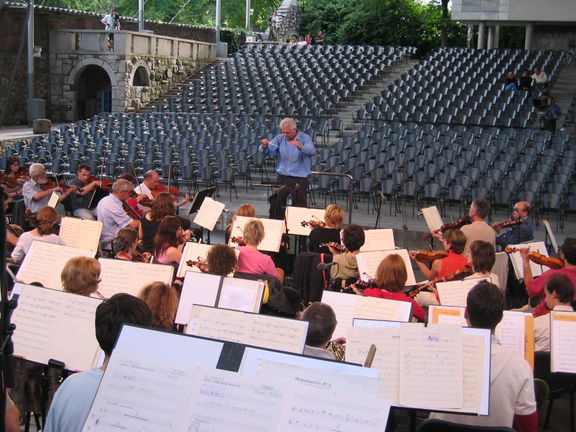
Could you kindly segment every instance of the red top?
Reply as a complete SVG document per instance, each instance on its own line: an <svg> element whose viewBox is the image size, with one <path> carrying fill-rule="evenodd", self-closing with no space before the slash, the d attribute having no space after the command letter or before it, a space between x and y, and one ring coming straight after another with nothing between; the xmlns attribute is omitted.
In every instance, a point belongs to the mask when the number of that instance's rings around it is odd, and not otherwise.
<svg viewBox="0 0 576 432"><path fill-rule="evenodd" d="M453 250L449 250L446 258L441 259L441 267L439 272L437 278L441 279L445 277L449 276L455 273L460 270L462 270L468 265L470 265L470 263L466 257L460 254L456 254Z"/></svg>
<svg viewBox="0 0 576 432"><path fill-rule="evenodd" d="M424 311L418 304L415 300L407 296L401 292L391 292L378 288L366 288L363 293L364 296L368 296L381 298L400 301L408 302L412 303L412 314L420 321L424 322L426 315Z"/></svg>
<svg viewBox="0 0 576 432"><path fill-rule="evenodd" d="M544 299L545 295L544 289L551 276L555 274L565 274L572 282L576 287L576 269L572 268L563 268L561 269L551 269L543 273L538 277L534 278L533 281L526 284L526 290L530 298L536 298L540 297L541 301L533 311L534 316L538 316L544 314L547 309ZM576 291L574 295L574 300L576 300Z"/></svg>

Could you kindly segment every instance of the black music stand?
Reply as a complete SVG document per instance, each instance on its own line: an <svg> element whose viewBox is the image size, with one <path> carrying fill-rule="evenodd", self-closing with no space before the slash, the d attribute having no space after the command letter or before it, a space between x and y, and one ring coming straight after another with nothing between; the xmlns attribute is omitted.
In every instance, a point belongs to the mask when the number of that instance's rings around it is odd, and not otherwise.
<svg viewBox="0 0 576 432"><path fill-rule="evenodd" d="M193 214L198 212L202 205L206 197L212 197L216 190L218 186L213 186L206 189L197 192L192 200L192 203L187 213L189 215ZM210 231L208 231L208 239L207 241L210 245ZM204 228L201 227L202 239L203 237Z"/></svg>

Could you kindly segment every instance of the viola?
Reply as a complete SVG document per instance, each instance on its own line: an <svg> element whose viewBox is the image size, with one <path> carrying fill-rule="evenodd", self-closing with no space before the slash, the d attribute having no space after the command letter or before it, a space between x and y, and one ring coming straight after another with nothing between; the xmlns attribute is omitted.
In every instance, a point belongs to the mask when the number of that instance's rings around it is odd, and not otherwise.
<svg viewBox="0 0 576 432"><path fill-rule="evenodd" d="M56 188L59 188L64 191L68 189L70 187L66 182L59 180L58 180L56 176L48 176L48 181L44 184L41 185L42 190L45 191Z"/></svg>
<svg viewBox="0 0 576 432"><path fill-rule="evenodd" d="M434 230L434 231L427 234L421 239L426 240L427 240L431 238L432 237L434 233L443 232L449 229L459 229L463 227L465 225L473 223L471 219L468 215L464 217L459 219L453 222L442 225L438 230Z"/></svg>
<svg viewBox="0 0 576 432"><path fill-rule="evenodd" d="M132 207L125 201L122 201L122 206L124 210L127 214L130 217L134 220L140 220L140 216L136 210Z"/></svg>
<svg viewBox="0 0 576 432"><path fill-rule="evenodd" d="M234 236L231 238L231 242L238 245L239 246L246 246L246 243L243 237L238 236Z"/></svg>
<svg viewBox="0 0 576 432"><path fill-rule="evenodd" d="M343 253L347 251L346 247L344 245L334 242L329 242L327 243L322 243L318 246L323 247L331 247L338 252Z"/></svg>
<svg viewBox="0 0 576 432"><path fill-rule="evenodd" d="M148 207L152 207L153 202L147 195L143 195L143 198L137 202L143 206ZM130 198L132 198L137 199L139 195L133 190L130 193Z"/></svg>
<svg viewBox="0 0 576 432"><path fill-rule="evenodd" d="M322 221L311 220L309 221L301 221L301 226L304 227L310 226L311 228L326 227L326 223Z"/></svg>
<svg viewBox="0 0 576 432"><path fill-rule="evenodd" d="M196 267L203 273L209 273L209 270L207 261L201 257L198 257L197 260L187 260L186 263L189 267Z"/></svg>
<svg viewBox="0 0 576 432"><path fill-rule="evenodd" d="M180 196L180 193L178 189L174 187L169 187L169 188L160 183L157 183L154 189L151 189L151 193L155 198L159 193L166 192L170 193L174 201L178 200Z"/></svg>
<svg viewBox="0 0 576 432"><path fill-rule="evenodd" d="M474 273L472 266L468 265L445 277L441 278L435 278L431 281L429 281L416 285L412 289L404 293L412 298L416 297L420 292L432 286L437 282L446 282L451 281L462 280Z"/></svg>
<svg viewBox="0 0 576 432"><path fill-rule="evenodd" d="M100 183L101 184L97 187L109 193L112 191L112 184L113 184L112 180L107 179L103 180L102 180L95 176L91 175L92 176L89 176L85 184L89 184L95 181L99 181Z"/></svg>
<svg viewBox="0 0 576 432"><path fill-rule="evenodd" d="M501 229L507 227L517 225L523 223L523 219L521 218L517 218L519 219L508 219L504 221L500 222L496 222L492 224L493 228L497 229Z"/></svg>
<svg viewBox="0 0 576 432"><path fill-rule="evenodd" d="M543 265L552 269L557 269L564 268L565 264L562 259L553 257L549 257L540 253L536 251L528 252L528 259L533 262L539 265ZM521 252L520 248L507 247L503 250L507 253Z"/></svg>
<svg viewBox="0 0 576 432"><path fill-rule="evenodd" d="M414 252L416 252L415 259L418 261L426 263L430 263L436 260L445 258L449 255L447 250L431 251L419 250Z"/></svg>

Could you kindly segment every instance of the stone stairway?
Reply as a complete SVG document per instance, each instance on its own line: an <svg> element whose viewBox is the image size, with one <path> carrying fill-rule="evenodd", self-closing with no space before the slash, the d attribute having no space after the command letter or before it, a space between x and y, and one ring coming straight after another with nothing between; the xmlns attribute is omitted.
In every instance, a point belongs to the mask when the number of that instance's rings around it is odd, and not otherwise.
<svg viewBox="0 0 576 432"><path fill-rule="evenodd" d="M562 116L557 122L558 127L559 129L564 122L564 117L568 110L573 97L576 96L576 62L572 61L569 65L563 68L560 72L559 76L553 84L550 94L554 97L556 102L560 107L562 112Z"/></svg>

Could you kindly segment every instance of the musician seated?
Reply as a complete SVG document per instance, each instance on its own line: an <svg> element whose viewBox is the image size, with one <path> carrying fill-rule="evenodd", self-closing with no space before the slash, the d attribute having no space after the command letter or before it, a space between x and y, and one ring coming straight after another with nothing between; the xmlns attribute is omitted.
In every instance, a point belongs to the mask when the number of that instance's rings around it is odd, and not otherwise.
<svg viewBox="0 0 576 432"><path fill-rule="evenodd" d="M545 287L545 301L547 309L557 311L573 312L572 302L574 298L575 289L573 283L566 275L557 273L551 276L548 280ZM550 316L547 314L536 317L534 321L535 343L535 350L549 352L550 350Z"/></svg>
<svg viewBox="0 0 576 432"><path fill-rule="evenodd" d="M391 254L381 261L378 267L375 280L376 288L367 288L362 291L353 284L352 289L356 294L400 301L404 301L412 303L412 315L419 321L424 322L426 318L425 312L416 301L403 293L406 283L408 277L404 261L400 255L396 254Z"/></svg>
<svg viewBox="0 0 576 432"><path fill-rule="evenodd" d="M225 243L228 244L233 226L234 221L235 221L237 216L250 217L256 217L256 210L252 205L248 204L242 204L231 217L229 223L226 228L225 233Z"/></svg>
<svg viewBox="0 0 576 432"><path fill-rule="evenodd" d="M245 246L237 246L236 249L240 251L237 264L236 271L241 273L260 274L265 274L271 276L277 277L282 284L284 280L284 271L276 267L271 257L257 250L258 246L264 238L264 227L261 221L257 220L251 220L245 225L243 233L243 239L246 244Z"/></svg>
<svg viewBox="0 0 576 432"><path fill-rule="evenodd" d="M345 226L342 232L342 242L346 248L346 252L340 253L329 245L330 252L334 255L332 262L337 264L331 267L330 279L340 279L343 281L353 281L359 279L358 264L357 266L356 256L359 252L359 249L364 245L365 239L365 234L363 228L357 225L353 224ZM346 286L349 283L344 282Z"/></svg>
<svg viewBox="0 0 576 432"><path fill-rule="evenodd" d="M500 233L502 224L496 223L492 225L498 234L496 237L496 244L503 249L510 244L517 244L529 241L534 238L532 222L530 216L532 210L530 203L524 201L515 203L511 215L511 220L514 221L520 219L521 223L513 225L507 232Z"/></svg>
<svg viewBox="0 0 576 432"><path fill-rule="evenodd" d="M130 182L124 179L120 179L112 184L112 193L100 201L97 206L97 220L103 224L100 242L106 242L113 239L121 228L128 227L138 229L140 224L139 220L131 218L123 206L123 202L129 197L132 190L132 186ZM108 245L107 249L111 249Z"/></svg>
<svg viewBox="0 0 576 432"><path fill-rule="evenodd" d="M334 204L331 204L326 207L324 219L325 227L319 226L312 229L309 235L309 251L317 253L331 253L328 247L319 245L326 243L340 243L340 231L344 217L344 210L340 207Z"/></svg>
<svg viewBox="0 0 576 432"><path fill-rule="evenodd" d="M337 323L335 314L330 305L324 303L316 302L305 308L300 320L309 322L304 351L304 355L326 359L335 360L334 353L326 348L331 339Z"/></svg>
<svg viewBox="0 0 576 432"><path fill-rule="evenodd" d="M498 323L502 320L505 302L504 296L498 287L483 280L471 289L467 298L467 320L470 327L490 329L492 334L490 370L490 416L474 416L454 414L432 413L430 417L460 424L483 426L493 426L513 428L520 432L534 432L538 429L537 420L537 410L534 392L534 383L532 370L526 361L516 354L501 346L500 342L494 335L494 330Z"/></svg>
<svg viewBox="0 0 576 432"><path fill-rule="evenodd" d="M161 222L155 237L154 262L159 264L172 265L176 271L182 256L182 251L185 244L190 238L191 232L183 229L179 218L175 216L166 216Z"/></svg>
<svg viewBox="0 0 576 432"><path fill-rule="evenodd" d="M152 317L150 324L151 327L163 330L172 330L174 325L174 321L178 306L179 298L178 293L174 287L161 282L153 282L143 287L137 296L146 303L151 312Z"/></svg>
<svg viewBox="0 0 576 432"><path fill-rule="evenodd" d="M112 247L113 255L115 259L137 262L150 262L151 256L149 252L140 253L137 249L138 245L138 232L132 228L122 228L112 242Z"/></svg>
<svg viewBox="0 0 576 432"><path fill-rule="evenodd" d="M235 271L237 263L237 258L234 249L226 245L214 245L209 251L206 258L209 272L211 274L222 276L227 276Z"/></svg>
<svg viewBox="0 0 576 432"><path fill-rule="evenodd" d="M55 226L58 219L58 215L54 209L46 206L39 210L37 217L37 227L31 231L25 232L21 234L11 255L12 259L17 263L21 263L28 252L33 241L40 241L63 245L64 243L56 232Z"/></svg>
<svg viewBox="0 0 576 432"><path fill-rule="evenodd" d="M491 243L479 240L477 240L471 244L470 248L472 265L474 273L464 279L470 279L484 277L490 277L490 282L502 289L500 285L498 275L491 272L495 262L495 252L494 247Z"/></svg>
<svg viewBox="0 0 576 432"><path fill-rule="evenodd" d="M71 375L64 381L56 393L50 407L43 432L81 431L89 412L104 372L110 359L115 343L123 324L130 324L142 326L148 326L151 319L151 314L147 305L141 300L128 294L117 294L103 302L97 307L95 317L95 326L96 338L105 355L102 367Z"/></svg>
<svg viewBox="0 0 576 432"><path fill-rule="evenodd" d="M88 181L91 176L91 171L89 165L81 165L76 172L76 178L72 180L69 184L78 187L70 196L69 201L73 216L87 220L96 220L96 210L94 202L95 190L101 185L101 181L98 180Z"/></svg>
<svg viewBox="0 0 576 432"><path fill-rule="evenodd" d="M24 183L29 180L28 174L28 170L20 165L19 159L13 156L6 159L6 168L1 185L8 198L15 199L21 199L22 188Z"/></svg>
<svg viewBox="0 0 576 432"><path fill-rule="evenodd" d="M76 188L75 186L71 186L65 191L59 186L47 187L48 181L44 165L37 163L33 163L29 169L30 178L23 186L22 193L26 208L28 210L34 215L38 213L40 209L48 205L51 196L53 192L62 193L59 197L59 202L61 202L69 196Z"/></svg>
<svg viewBox="0 0 576 432"><path fill-rule="evenodd" d="M163 191L167 191L169 189L159 184L160 176L157 172L153 170L149 170L144 174L144 178L143 182L135 187L134 190L138 195L142 194L147 196L150 200L154 200L154 195ZM187 193L183 199L175 204L176 208L180 207L184 205L192 199ZM139 210L149 210L149 207L139 204Z"/></svg>
<svg viewBox="0 0 576 432"><path fill-rule="evenodd" d="M545 295L544 288L550 277L556 274L562 274L568 277L576 287L576 238L566 238L561 248L560 257L564 262L564 267L559 269L550 269L535 279L532 275L532 272L528 257L529 249L521 249L520 252L522 257L523 265L524 279L528 296L532 299L540 298L540 303L534 308L533 312L534 316L542 315L546 310Z"/></svg>
<svg viewBox="0 0 576 432"><path fill-rule="evenodd" d="M61 280L64 291L86 296L91 296L101 298L103 297L97 292L100 280L101 270L101 266L99 261L93 258L83 257L73 257L67 262L62 271L61 276Z"/></svg>

